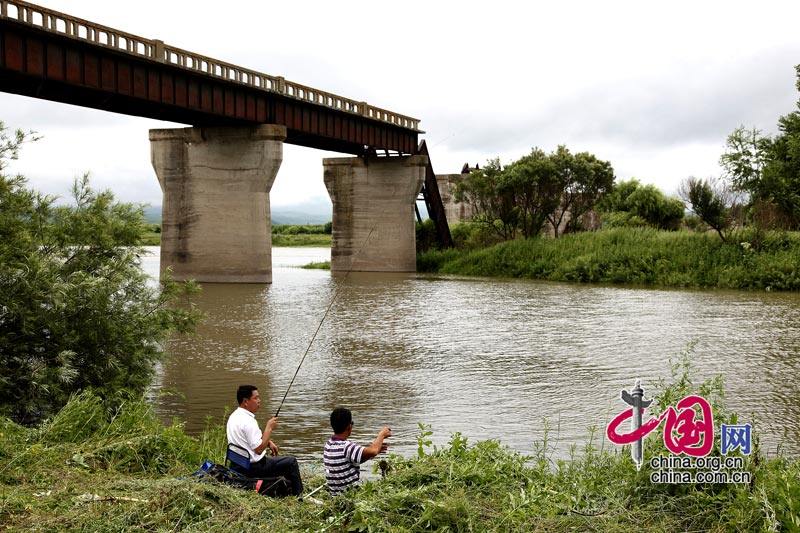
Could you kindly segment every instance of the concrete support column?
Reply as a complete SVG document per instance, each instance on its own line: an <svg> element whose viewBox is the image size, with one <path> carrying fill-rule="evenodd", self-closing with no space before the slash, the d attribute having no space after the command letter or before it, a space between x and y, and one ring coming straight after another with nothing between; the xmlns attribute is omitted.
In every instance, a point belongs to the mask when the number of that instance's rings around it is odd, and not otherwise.
<svg viewBox="0 0 800 533"><path fill-rule="evenodd" d="M455 201L455 191L459 182L469 175L462 173L460 174L448 174L436 175L437 184L444 208L446 218L449 224L459 223L471 219L474 214L474 209L470 204Z"/></svg>
<svg viewBox="0 0 800 533"><path fill-rule="evenodd" d="M273 125L250 127L192 128L150 130L151 159L163 193L161 257L161 275L171 266L173 277L178 280L194 279L201 282L268 283L272 282L271 259L271 226L269 193L282 161L282 142L286 136L286 127Z"/></svg>
<svg viewBox="0 0 800 533"><path fill-rule="evenodd" d="M324 172L324 181L333 204L331 267L333 272L357 271L416 272L414 204L423 182L427 157L423 156L368 158L332 158L323 160Z"/></svg>

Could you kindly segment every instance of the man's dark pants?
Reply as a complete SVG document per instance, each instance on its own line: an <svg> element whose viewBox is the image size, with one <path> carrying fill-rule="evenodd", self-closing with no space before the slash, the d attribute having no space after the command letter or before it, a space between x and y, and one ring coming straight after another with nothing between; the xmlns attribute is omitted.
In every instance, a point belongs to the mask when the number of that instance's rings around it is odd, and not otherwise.
<svg viewBox="0 0 800 533"><path fill-rule="evenodd" d="M288 479L292 487L292 493L297 496L301 495L303 487L300 475L299 466L295 457L291 456L269 457L265 456L259 461L251 464L251 470L246 474L250 477L275 477L282 476Z"/></svg>

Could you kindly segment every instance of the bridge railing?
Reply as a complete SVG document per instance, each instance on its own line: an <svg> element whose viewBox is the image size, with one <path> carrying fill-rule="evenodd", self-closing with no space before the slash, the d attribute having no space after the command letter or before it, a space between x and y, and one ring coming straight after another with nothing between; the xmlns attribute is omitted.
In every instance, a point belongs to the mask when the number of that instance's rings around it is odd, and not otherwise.
<svg viewBox="0 0 800 533"><path fill-rule="evenodd" d="M36 27L43 30L119 51L232 82L275 93L314 104L419 131L419 120L324 91L286 80L282 77L272 76L174 47L157 40L151 40L19 0L0 0L0 17Z"/></svg>

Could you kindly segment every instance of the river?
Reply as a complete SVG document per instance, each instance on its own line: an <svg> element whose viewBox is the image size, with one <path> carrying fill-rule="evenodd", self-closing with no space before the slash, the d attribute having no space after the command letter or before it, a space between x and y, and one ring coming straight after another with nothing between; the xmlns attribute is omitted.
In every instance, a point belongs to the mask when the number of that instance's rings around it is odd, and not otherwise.
<svg viewBox="0 0 800 533"><path fill-rule="evenodd" d="M596 427L595 444L602 444L605 424L626 406L619 400L620 390L631 388L635 378L641 378L646 398L657 392L658 378L670 378L670 358L676 358L691 344L695 381L723 373L728 405L740 414L740 422L752 422L765 452L799 455L800 439L800 294L717 291L663 290L429 275L352 273L333 277L329 271L299 269L300 264L330 259L328 248L273 248L273 284L269 285L205 284L195 301L207 316L192 336L173 336L165 347L171 356L159 367L152 394L158 413L166 420L178 417L192 434L200 431L208 420L218 424L235 405L235 388L244 382L258 386L264 400L259 417L262 426L281 400L298 363L336 290L336 299L287 398L274 438L285 452L306 459L320 459L322 446L329 433L328 415L333 406L344 405L354 411L354 439L367 443L384 424L392 427L391 450L406 455L416 453L419 422L430 424L435 445L445 444L454 431L475 439L496 438L516 450L530 453L548 425L553 457L566 457L572 445L582 446ZM150 248L151 255L143 258L143 269L155 277L158 273L158 248Z"/></svg>

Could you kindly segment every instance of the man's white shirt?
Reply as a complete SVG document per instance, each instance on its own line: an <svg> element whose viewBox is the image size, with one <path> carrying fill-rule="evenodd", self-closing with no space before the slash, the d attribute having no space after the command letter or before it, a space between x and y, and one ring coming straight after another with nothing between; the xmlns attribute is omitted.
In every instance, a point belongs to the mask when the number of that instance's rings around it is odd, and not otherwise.
<svg viewBox="0 0 800 533"><path fill-rule="evenodd" d="M267 448L259 454L254 453L254 449L260 445L262 440L263 435L253 413L239 406L230 416L228 420L226 429L228 442L242 447L248 450L251 462L258 462L266 455Z"/></svg>

